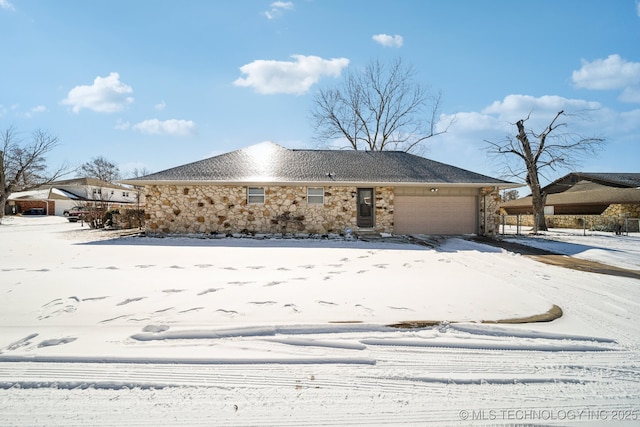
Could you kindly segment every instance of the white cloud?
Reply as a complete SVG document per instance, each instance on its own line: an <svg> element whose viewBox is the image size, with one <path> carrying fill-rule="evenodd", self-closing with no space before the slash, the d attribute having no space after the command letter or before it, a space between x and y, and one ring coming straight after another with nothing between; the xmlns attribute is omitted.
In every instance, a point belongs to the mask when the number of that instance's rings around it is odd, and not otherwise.
<svg viewBox="0 0 640 427"><path fill-rule="evenodd" d="M162 101L154 106L155 109L161 111L165 109L166 105L165 101L163 99Z"/></svg>
<svg viewBox="0 0 640 427"><path fill-rule="evenodd" d="M506 96L502 101L496 101L481 111L481 113L493 117L504 122L515 123L517 120L525 118L531 113L532 117L535 116L545 120L562 110L569 111L575 111L596 110L601 108L600 103L581 100L564 98L559 96L542 96L537 98L532 96L515 94Z"/></svg>
<svg viewBox="0 0 640 427"><path fill-rule="evenodd" d="M28 112L24 113L24 117L27 118L32 118L34 114L41 113L48 111L46 107L42 105L38 105L38 106L31 108Z"/></svg>
<svg viewBox="0 0 640 427"><path fill-rule="evenodd" d="M270 20L274 19L280 16L284 11L289 10L293 10L294 6L293 2L276 1L270 4L271 9L264 12L264 15Z"/></svg>
<svg viewBox="0 0 640 427"><path fill-rule="evenodd" d="M572 72L572 79L576 87L596 90L617 89L625 88L630 85L635 85L640 83L640 63L626 61L616 54L608 56L606 59L599 59L589 62L583 60L581 69Z"/></svg>
<svg viewBox="0 0 640 427"><path fill-rule="evenodd" d="M619 97L620 101L632 103L640 103L640 85L635 86L625 88Z"/></svg>
<svg viewBox="0 0 640 427"><path fill-rule="evenodd" d="M118 119L114 127L117 130L127 130L131 127L130 122L122 120L123 119Z"/></svg>
<svg viewBox="0 0 640 427"><path fill-rule="evenodd" d="M7 0L0 0L0 8L13 11L14 10L15 10L14 6Z"/></svg>
<svg viewBox="0 0 640 427"><path fill-rule="evenodd" d="M195 134L196 126L194 122L189 120L181 120L173 119L162 121L155 119L150 119L133 125L133 129L145 134L160 135L187 136Z"/></svg>
<svg viewBox="0 0 640 427"><path fill-rule="evenodd" d="M131 87L119 81L120 75L116 72L112 72L106 77L96 77L92 86L83 85L77 86L70 90L66 98L62 100L62 104L72 106L72 110L76 113L83 109L89 109L98 112L110 113L123 110L126 106L134 101L133 97L127 96L134 91Z"/></svg>
<svg viewBox="0 0 640 427"><path fill-rule="evenodd" d="M388 47L401 47L403 44L403 37L399 35L395 35L393 36L385 34L379 34L372 36L372 39L383 46Z"/></svg>
<svg viewBox="0 0 640 427"><path fill-rule="evenodd" d="M349 64L349 60L345 58L336 58L328 60L315 56L293 55L294 61L257 60L240 67L241 72L248 76L239 78L233 84L237 86L253 87L256 92L263 94L305 94L313 84L317 83L322 76L329 76L338 77L343 69Z"/></svg>

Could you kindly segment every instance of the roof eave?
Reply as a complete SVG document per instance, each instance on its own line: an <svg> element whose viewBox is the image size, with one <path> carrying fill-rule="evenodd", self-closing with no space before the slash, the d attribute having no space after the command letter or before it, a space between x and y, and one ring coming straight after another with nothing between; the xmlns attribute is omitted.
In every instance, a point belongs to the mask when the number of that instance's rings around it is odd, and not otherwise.
<svg viewBox="0 0 640 427"><path fill-rule="evenodd" d="M398 186L409 187L426 186L449 187L472 187L483 188L487 187L514 188L522 187L522 184L506 182L463 182L459 183L443 182L431 182L423 181L419 182L387 181L340 181L334 180L312 181L307 180L299 181L263 180L248 180L244 181L230 180L211 181L195 180L120 180L119 183L137 186L164 185L241 185L245 186L262 185L287 186L295 185L304 186L369 186L380 187L387 186L394 187Z"/></svg>

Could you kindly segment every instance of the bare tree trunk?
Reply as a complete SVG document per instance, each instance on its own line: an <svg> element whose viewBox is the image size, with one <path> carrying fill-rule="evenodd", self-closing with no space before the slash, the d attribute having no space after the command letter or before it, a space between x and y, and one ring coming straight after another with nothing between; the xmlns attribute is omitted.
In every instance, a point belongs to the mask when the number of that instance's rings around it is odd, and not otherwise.
<svg viewBox="0 0 640 427"><path fill-rule="evenodd" d="M542 190L539 180L539 175L537 158L532 149L524 125L524 120L519 120L516 124L518 131L517 139L521 142L522 152L525 162L527 173L527 183L531 190L532 194L532 201L535 225L534 231L546 231L547 229L544 214L544 209L546 200L546 196Z"/></svg>

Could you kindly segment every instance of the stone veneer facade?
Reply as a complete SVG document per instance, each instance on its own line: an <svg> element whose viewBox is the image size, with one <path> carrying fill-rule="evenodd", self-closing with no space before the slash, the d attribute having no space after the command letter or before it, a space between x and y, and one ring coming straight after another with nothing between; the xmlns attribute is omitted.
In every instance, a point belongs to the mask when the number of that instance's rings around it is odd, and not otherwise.
<svg viewBox="0 0 640 427"><path fill-rule="evenodd" d="M263 204L247 203L248 186L218 185L151 185L146 188L145 216L147 233L151 235L172 234L263 234L282 233L305 234L345 234L348 228L358 234L356 206L357 186L340 186L324 187L324 204L307 204L307 186L264 186L265 200ZM394 215L394 187L375 187L375 227L366 230L378 233L393 233ZM492 187L479 190L480 215L479 232L484 235L496 235L500 220L498 208L498 190Z"/></svg>
<svg viewBox="0 0 640 427"><path fill-rule="evenodd" d="M356 216L356 187L324 187L324 204L307 204L307 186L263 186L265 195L264 203L254 204L247 202L247 186L213 185L154 185L147 187L145 212L147 234L189 234L193 233L206 234L266 234L275 233L344 234L348 228L357 231ZM393 227L393 187L376 187L375 192L375 232L391 232Z"/></svg>

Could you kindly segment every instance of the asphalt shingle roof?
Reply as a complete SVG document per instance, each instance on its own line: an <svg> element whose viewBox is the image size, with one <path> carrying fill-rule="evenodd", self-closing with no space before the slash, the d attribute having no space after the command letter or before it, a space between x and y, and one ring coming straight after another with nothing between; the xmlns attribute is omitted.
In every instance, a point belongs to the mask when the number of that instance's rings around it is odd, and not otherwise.
<svg viewBox="0 0 640 427"><path fill-rule="evenodd" d="M231 182L240 183L257 182L288 183L292 182L399 183L478 184L503 185L511 183L404 152L396 151L314 150L287 149L271 142L265 142L242 149L148 175L143 177L121 181L130 184L147 184L159 182Z"/></svg>
<svg viewBox="0 0 640 427"><path fill-rule="evenodd" d="M637 188L640 187L640 173L592 173L584 172L575 174L584 179L592 179L600 181L607 182L618 185L629 187L633 187Z"/></svg>
<svg viewBox="0 0 640 427"><path fill-rule="evenodd" d="M611 187L584 180L577 183L570 189L564 192L549 194L546 200L546 205L572 205L607 204L618 203L622 204L629 203L640 203L640 189L634 188L621 188ZM532 197L528 196L518 199L502 203L501 206L506 209L520 207L532 207Z"/></svg>

